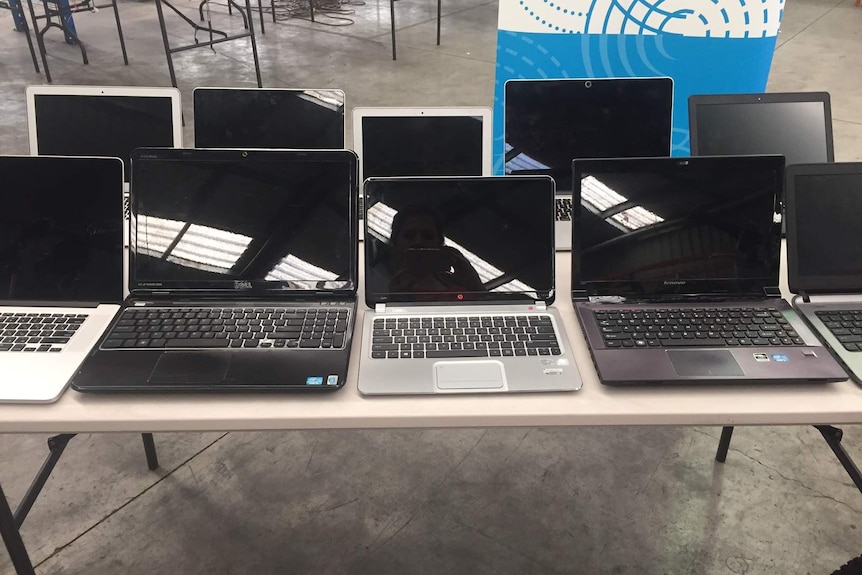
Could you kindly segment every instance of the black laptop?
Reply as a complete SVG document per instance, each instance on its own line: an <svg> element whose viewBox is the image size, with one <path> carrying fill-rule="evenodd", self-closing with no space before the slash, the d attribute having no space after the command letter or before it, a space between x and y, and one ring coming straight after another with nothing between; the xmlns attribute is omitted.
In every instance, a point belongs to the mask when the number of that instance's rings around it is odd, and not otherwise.
<svg viewBox="0 0 862 575"><path fill-rule="evenodd" d="M131 292L115 322L72 379L72 387L79 391L245 391L332 390L342 387L346 378L355 313L358 272L356 155L349 151L308 150L304 151L139 149L133 153L131 189L132 222L129 288Z"/></svg>
<svg viewBox="0 0 862 575"><path fill-rule="evenodd" d="M572 265L573 300L601 382L610 385L678 383L692 384L814 382L845 381L845 373L779 292L780 221L778 217L783 188L784 156L711 157L574 160L572 181L579 182L574 196L580 208L573 238Z"/></svg>

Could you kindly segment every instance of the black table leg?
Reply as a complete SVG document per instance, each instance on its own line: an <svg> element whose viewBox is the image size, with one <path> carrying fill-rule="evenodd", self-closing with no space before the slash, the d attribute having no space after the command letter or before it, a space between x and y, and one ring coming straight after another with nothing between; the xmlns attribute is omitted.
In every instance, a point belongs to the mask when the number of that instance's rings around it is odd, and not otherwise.
<svg viewBox="0 0 862 575"><path fill-rule="evenodd" d="M0 532L11 559L17 575L35 575L35 571L33 567L29 556L18 529L13 515L1 485L0 488Z"/></svg>
<svg viewBox="0 0 862 575"><path fill-rule="evenodd" d="M715 459L718 462L725 462L731 439L734 428L730 426L723 427Z"/></svg>

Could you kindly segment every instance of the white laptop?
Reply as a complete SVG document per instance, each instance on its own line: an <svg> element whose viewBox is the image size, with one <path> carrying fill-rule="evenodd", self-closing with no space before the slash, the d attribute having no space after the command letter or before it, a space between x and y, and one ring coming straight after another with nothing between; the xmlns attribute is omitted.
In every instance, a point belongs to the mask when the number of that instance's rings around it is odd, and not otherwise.
<svg viewBox="0 0 862 575"><path fill-rule="evenodd" d="M493 133L492 110L486 107L356 107L353 113L353 132L354 150L359 158L359 181L372 177L417 176L491 176L493 171L492 148ZM360 218L364 217L363 199L360 193Z"/></svg>
<svg viewBox="0 0 862 575"><path fill-rule="evenodd" d="M669 156L671 150L673 82L670 78L552 79L514 79L506 82L504 92L505 175L547 174L555 178L557 190L556 220L556 250L570 250L572 243L572 189L572 160L580 158L608 158Z"/></svg>
<svg viewBox="0 0 862 575"><path fill-rule="evenodd" d="M118 158L0 156L0 207L0 371L0 402L52 402L60 396L77 369L117 312L123 295L123 164Z"/></svg>
<svg viewBox="0 0 862 575"><path fill-rule="evenodd" d="M470 177L372 178L366 180L365 299L372 311L365 314L358 387L365 395L565 391L580 389L581 381L561 318L552 304L555 296L554 210L554 183L548 175L517 177Z"/></svg>

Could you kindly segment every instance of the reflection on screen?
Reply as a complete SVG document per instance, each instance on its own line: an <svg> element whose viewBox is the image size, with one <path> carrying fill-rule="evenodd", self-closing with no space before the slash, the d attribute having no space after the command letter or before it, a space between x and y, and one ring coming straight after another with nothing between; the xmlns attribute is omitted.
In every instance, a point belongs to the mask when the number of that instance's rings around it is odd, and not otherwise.
<svg viewBox="0 0 862 575"><path fill-rule="evenodd" d="M618 295L645 290L672 293L687 293L687 283L692 280L750 280L770 278L774 274L777 283L778 237L774 221L776 201L780 197L782 172L778 158L778 168L774 162L756 165L749 162L742 168L722 163L696 162L683 166L668 161L630 164L628 169L613 161L614 167L592 169L595 163L584 168L578 201L582 205L579 224L581 278L587 282L606 282Z"/></svg>
<svg viewBox="0 0 862 575"><path fill-rule="evenodd" d="M798 271L801 276L813 277L824 276L862 276L862 244L859 240L859 223L862 219L862 173L834 175L797 175L794 179L796 206L796 239L794 243L797 254Z"/></svg>
<svg viewBox="0 0 862 575"><path fill-rule="evenodd" d="M472 294L471 299L482 299L484 294L524 294L532 298L553 289L553 186L549 179L496 178L468 180L379 180L367 182L365 190L368 204L366 242L366 290L387 300L414 299L416 295L435 300L434 294ZM547 197L546 203L535 199L543 194Z"/></svg>
<svg viewBox="0 0 862 575"><path fill-rule="evenodd" d="M362 178L397 176L458 176L473 175L478 176L483 174L483 126L481 117L458 116L385 117L366 116L362 118Z"/></svg>
<svg viewBox="0 0 862 575"><path fill-rule="evenodd" d="M354 163L346 161L294 161L278 156L273 160L229 160L221 161L140 159L135 162L132 196L135 231L135 281L141 287L192 287L233 290L234 286L273 289L339 289L350 285L353 256L350 215Z"/></svg>
<svg viewBox="0 0 862 575"><path fill-rule="evenodd" d="M122 186L121 165L115 160L71 158L20 158L0 157L0 181L2 185L0 219L0 300L18 300L102 302L118 302L122 300L123 273L122 258Z"/></svg>
<svg viewBox="0 0 862 575"><path fill-rule="evenodd" d="M802 163L819 163L828 161L828 152L825 108L823 102L760 102L762 103L698 104L696 116L697 150L699 155L783 154L787 165Z"/></svg>
<svg viewBox="0 0 862 575"><path fill-rule="evenodd" d="M199 148L286 148L309 149L344 149L344 94L339 90L320 90L210 89L195 89L194 96L194 113L195 145Z"/></svg>
<svg viewBox="0 0 862 575"><path fill-rule="evenodd" d="M171 97L56 95L35 95L35 113L39 155L90 156L120 157L125 165L125 178L129 178L129 158L132 151L140 147L175 147Z"/></svg>
<svg viewBox="0 0 862 575"><path fill-rule="evenodd" d="M673 84L669 78L648 78L644 79L606 79L589 81L589 88L584 80L536 80L507 82L505 88L505 174L539 173L554 176L558 190L571 191L571 161L576 158L654 157L670 155L672 100Z"/></svg>

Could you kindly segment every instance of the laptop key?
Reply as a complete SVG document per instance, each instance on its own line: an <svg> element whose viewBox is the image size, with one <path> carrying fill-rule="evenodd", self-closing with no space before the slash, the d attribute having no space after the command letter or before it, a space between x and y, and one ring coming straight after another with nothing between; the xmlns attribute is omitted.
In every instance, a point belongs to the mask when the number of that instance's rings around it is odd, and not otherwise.
<svg viewBox="0 0 862 575"><path fill-rule="evenodd" d="M184 338L182 339L173 339L165 340L164 348L219 348L228 347L230 340L218 339L198 339ZM243 340L232 340L235 341L240 342ZM250 340L255 342L258 340ZM238 345L234 347L240 347Z"/></svg>
<svg viewBox="0 0 862 575"><path fill-rule="evenodd" d="M724 339L660 339L661 346L674 347L681 347L685 346L690 347L712 347L716 346L723 347L727 345Z"/></svg>
<svg viewBox="0 0 862 575"><path fill-rule="evenodd" d="M13 347L12 344L0 344L0 351L9 351Z"/></svg>

